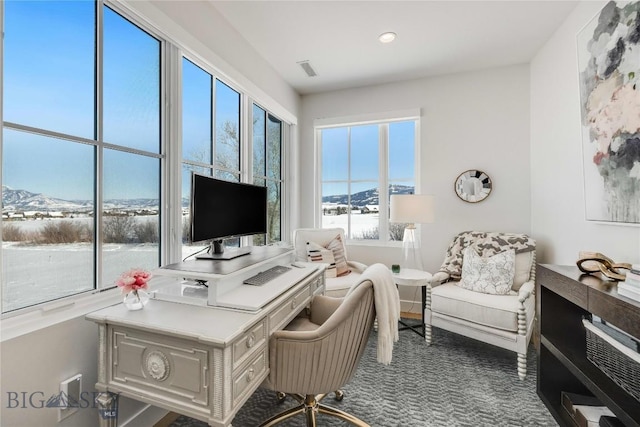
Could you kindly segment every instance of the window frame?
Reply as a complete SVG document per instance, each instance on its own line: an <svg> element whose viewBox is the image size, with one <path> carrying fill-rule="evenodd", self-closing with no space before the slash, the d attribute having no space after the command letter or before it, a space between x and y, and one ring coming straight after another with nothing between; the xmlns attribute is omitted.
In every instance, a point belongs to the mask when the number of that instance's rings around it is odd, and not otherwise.
<svg viewBox="0 0 640 427"><path fill-rule="evenodd" d="M255 100L249 99L252 102L248 105L249 117L249 133L248 138L250 153L250 167L246 170L250 173L249 182L254 183L256 179L264 180L267 189L270 182L275 183L280 185L280 241L269 241L267 232L265 235L265 244L271 244L286 241L289 234L289 223L287 219L290 215L285 215L290 212L288 209L288 200L287 196L288 190L288 157L289 137L291 130L291 125ZM279 179L274 179L269 177L268 163L267 156L269 116L280 122L280 175ZM253 153L254 143L254 129L253 125L255 108L260 109L264 114L265 123L263 128L264 132L265 166L263 175L255 176L253 163L254 157Z"/></svg>
<svg viewBox="0 0 640 427"><path fill-rule="evenodd" d="M240 94L240 122L241 144L246 143L250 150L252 139L250 106L255 103L280 121L282 125L281 178L283 182L281 236L283 241L289 241L292 210L289 179L291 171L290 156L291 143L297 122L297 117L279 104L260 88L254 85L237 70L229 69L234 78L223 72L215 65L216 57L206 59L194 50L202 47L183 36L182 30L172 23L161 29L158 25L158 17L152 13L142 12L129 5L111 0L95 0L100 16L105 5L160 41L160 133L161 143L158 155L163 157L160 163L160 231L159 265L181 261L181 170L182 166L181 71L181 59L185 57ZM114 304L121 300L120 290L114 287L102 287L26 307L1 314L2 326L1 342L59 323L76 318L94 310ZM247 150L241 157L241 181L250 183L253 179L251 166L252 152ZM0 87L3 83L4 45L0 42ZM4 4L0 8L0 29L4 29ZM96 209L99 213L103 201L96 196ZM96 268L95 276L96 284L103 274ZM0 121L4 126L2 106L0 101ZM87 139L79 142L94 145L95 141ZM2 150L3 137L0 131L0 150ZM192 43L192 48L185 45L184 40ZM3 260L3 251L0 250L0 264ZM99 246L96 239L96 258ZM4 291L0 285L0 299ZM102 94L98 91L96 103ZM101 170L94 173L100 178ZM3 225L0 217L0 231ZM0 172L0 185L3 176Z"/></svg>
<svg viewBox="0 0 640 427"><path fill-rule="evenodd" d="M94 5L94 31L96 48L93 53L94 71L94 124L95 130L93 139L5 121L1 110L0 115L3 130L0 134L0 153L3 148L3 134L5 129L61 140L70 143L87 145L93 148L94 209L92 253L93 264L92 287L86 290L18 308L2 313L2 319L38 310L47 310L51 307L70 305L69 300L89 296L115 288L115 283L105 283L103 279L103 246L102 242L103 230L104 153L107 149L159 160L158 176L159 220L158 265L162 265L167 258L164 251L165 243L163 225L166 215L161 209L164 199L164 175L166 155L165 150L167 138L165 134L167 111L162 101L165 97L166 40L152 28L138 20L118 4L107 0L95 0ZM103 107L103 46L104 34L103 17L105 6L127 21L158 41L159 67L158 115L160 123L158 152L156 153L106 142L103 137L104 124ZM2 76L4 62L0 62L0 78ZM0 61L4 60L4 51L0 49ZM4 291L4 283L0 288L0 298ZM0 7L1 13L4 20L4 7ZM0 263L2 260L2 250L0 250Z"/></svg>
<svg viewBox="0 0 640 427"><path fill-rule="evenodd" d="M327 129L344 128L367 125L378 125L378 160L379 212L389 212L389 196L388 192L389 182L389 125L398 122L414 121L414 189L416 194L420 194L420 175L421 139L420 132L421 110L418 108L388 112L374 113L332 118L316 119L313 124L314 130L315 183L314 212L314 226L322 229L322 187L323 183L322 170L322 131ZM379 239L352 239L349 230L345 230L348 242L352 244L379 246L401 246L402 242L389 240L389 220L388 216L379 215ZM348 227L350 230L351 220L351 214L348 216ZM351 129L348 129L348 142L351 138ZM346 166L350 171L351 165L351 158ZM346 179L348 185L356 180Z"/></svg>
<svg viewBox="0 0 640 427"><path fill-rule="evenodd" d="M171 166L175 169L174 176L179 177L178 194L176 200L180 200L182 184L182 167L186 164L211 169L215 175L215 171L239 172L240 182L253 184L254 180L253 165L253 109L254 105L265 111L265 118L272 117L280 122L281 137L280 168L281 202L281 241L287 241L290 234L290 199L287 193L289 187L288 182L290 165L288 152L290 139L293 128L291 124L256 99L239 85L225 78L216 68L204 61L187 49L177 48L176 53L179 59L177 80L182 82L182 68L183 60L187 60L209 74L212 78L213 83L212 90L212 155L211 164L207 164L193 161L185 161L182 151L182 109L177 119L180 123L175 125L178 140L179 152L175 159L171 162ZM240 121L238 130L240 134L240 171L231 171L216 166L215 154L216 138L215 122L216 112L216 84L217 80L240 94ZM181 241L181 216L176 212L172 225L180 233L174 233L173 238L176 242ZM253 236L239 236L241 246L251 245L253 241ZM177 250L173 252L175 261L182 259L182 253ZM180 83L179 88L180 96L178 102L182 107L182 87ZM265 182L274 181L265 176Z"/></svg>

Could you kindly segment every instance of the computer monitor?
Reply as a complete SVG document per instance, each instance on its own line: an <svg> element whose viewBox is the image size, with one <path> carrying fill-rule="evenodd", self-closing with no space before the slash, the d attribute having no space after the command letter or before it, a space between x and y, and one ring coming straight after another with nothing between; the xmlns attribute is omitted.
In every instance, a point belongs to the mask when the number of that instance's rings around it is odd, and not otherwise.
<svg viewBox="0 0 640 427"><path fill-rule="evenodd" d="M198 255L197 258L222 259L230 259L250 253L250 247L241 248L224 252L224 240L241 236L267 233L267 191L266 187L222 180L192 172L190 211L190 242L212 241L207 255Z"/></svg>

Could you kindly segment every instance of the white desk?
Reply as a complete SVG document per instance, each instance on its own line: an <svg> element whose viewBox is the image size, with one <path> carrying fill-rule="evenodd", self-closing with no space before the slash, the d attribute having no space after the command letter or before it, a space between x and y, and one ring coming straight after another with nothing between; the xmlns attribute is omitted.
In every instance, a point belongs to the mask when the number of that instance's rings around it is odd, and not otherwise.
<svg viewBox="0 0 640 427"><path fill-rule="evenodd" d="M312 274L279 295L258 312L249 312L151 299L142 311L129 311L121 304L90 313L86 318L99 324L99 354L97 391L104 392L97 398L101 413L113 414L118 395L124 396L204 421L215 427L229 426L240 408L269 374L268 338L272 332L281 329L307 305L313 295L324 292L324 268L320 265ZM117 425L117 417L100 418L100 426L105 427Z"/></svg>

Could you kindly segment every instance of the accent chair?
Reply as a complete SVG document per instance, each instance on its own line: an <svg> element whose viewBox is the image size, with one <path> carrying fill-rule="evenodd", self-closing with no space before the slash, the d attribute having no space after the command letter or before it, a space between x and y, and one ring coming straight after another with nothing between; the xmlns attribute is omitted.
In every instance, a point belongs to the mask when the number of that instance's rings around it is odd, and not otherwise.
<svg viewBox="0 0 640 427"><path fill-rule="evenodd" d="M345 235L343 228L329 228L325 229L309 228L302 228L294 231L293 238L296 261L308 262L308 243L313 242L321 247L326 248L338 235L342 245L342 251L348 267L351 272L345 275L334 277L326 277L325 284L325 295L329 296L340 297L344 296L351 287L353 285L359 282L361 273L368 267L365 264L350 260L347 255Z"/></svg>
<svg viewBox="0 0 640 427"><path fill-rule="evenodd" d="M440 271L433 275L432 281L427 287L425 315L425 339L428 345L433 341L433 326L453 332L513 351L517 353L517 371L520 379L525 380L527 350L533 330L535 315L535 283L536 261L535 241L523 234L472 232L459 233L450 246ZM493 277L489 272L489 282L482 271L472 271L478 266L495 256L501 257L512 256L511 271L513 279L500 290L494 289L490 279L500 280L497 275ZM474 279L479 283L486 280L481 286L475 287ZM473 249L474 253L467 252L467 248ZM473 265L477 260L480 264Z"/></svg>
<svg viewBox="0 0 640 427"><path fill-rule="evenodd" d="M273 426L291 417L301 414L305 414L307 427L315 427L317 413L329 415L345 420L354 425L362 427L370 427L367 423L348 413L321 403L328 393L339 390L353 377L371 332L376 315L373 285L370 280L363 280L344 298L336 298L319 295L314 297L307 316L300 316L293 320L284 330L275 332L271 335L269 343L269 359L270 373L262 386L278 392L282 396L288 395L297 400L298 405L279 413L262 423L261 427ZM342 400L343 392L336 392L336 400Z"/></svg>

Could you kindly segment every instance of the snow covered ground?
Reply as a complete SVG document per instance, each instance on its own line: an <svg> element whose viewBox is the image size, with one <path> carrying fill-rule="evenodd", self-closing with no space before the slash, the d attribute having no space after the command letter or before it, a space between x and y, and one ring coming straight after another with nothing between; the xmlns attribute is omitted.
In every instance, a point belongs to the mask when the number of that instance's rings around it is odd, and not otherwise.
<svg viewBox="0 0 640 427"><path fill-rule="evenodd" d="M357 239L365 232L373 232L377 230L379 226L379 213L367 214L360 214L359 211L354 211L351 216L351 238ZM329 228L338 227L343 228L346 233L349 229L348 224L348 215L343 214L341 215L323 215L322 220L322 228Z"/></svg>
<svg viewBox="0 0 640 427"><path fill-rule="evenodd" d="M2 242L3 255L2 278L2 305L3 311L8 311L93 289L93 243L83 243L39 245L23 245L17 242ZM103 256L102 275L104 284L109 287L125 271L131 268L141 268L152 269L157 267L159 257L157 244L113 244L102 245ZM361 235L363 231L372 230L378 228L378 214L361 214L357 213L352 215L351 228L353 237ZM92 223L92 218L34 220L10 222L25 231L37 231L49 221L70 221ZM322 224L323 228L340 227L348 231L348 215L328 215L323 217ZM204 246L183 246L183 257L190 255ZM148 220L149 216L140 218Z"/></svg>

